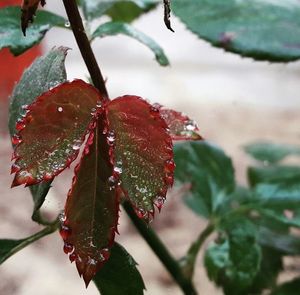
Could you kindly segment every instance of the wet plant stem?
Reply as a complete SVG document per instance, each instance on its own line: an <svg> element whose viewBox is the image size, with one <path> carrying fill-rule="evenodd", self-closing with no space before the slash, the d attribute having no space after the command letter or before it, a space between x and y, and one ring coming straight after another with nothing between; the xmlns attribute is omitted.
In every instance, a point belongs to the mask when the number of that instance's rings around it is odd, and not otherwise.
<svg viewBox="0 0 300 295"><path fill-rule="evenodd" d="M73 33L82 56L89 72L93 83L95 87L99 90L104 99L108 99L108 94L102 74L93 52L88 38L85 31L80 13L77 5L76 0L63 0L65 8Z"/></svg>
<svg viewBox="0 0 300 295"><path fill-rule="evenodd" d="M182 263L182 269L186 277L193 277L194 273L195 266L198 254L205 241L214 230L214 225L210 223L206 226L206 227L200 234L197 239L190 247L188 251L186 256L183 258Z"/></svg>
<svg viewBox="0 0 300 295"><path fill-rule="evenodd" d="M50 224L47 226L42 230L34 234L33 235L22 240L19 241L21 242L17 245L9 252L5 255L1 257L0 261L0 265L2 263L10 257L27 246L31 244L45 236L50 234L54 232L58 229L59 223L58 219L51 224Z"/></svg>
<svg viewBox="0 0 300 295"><path fill-rule="evenodd" d="M137 217L130 203L126 202L123 205L129 217L137 229L163 264L180 287L185 295L197 295L197 293L190 278L186 278L183 273L178 262L174 259L165 246L152 229L148 227L145 222ZM104 99L109 99L108 94L102 74L94 55L88 38L86 34L76 1L77 0L63 0L63 1L68 18L79 49L87 67L94 85L100 92Z"/></svg>
<svg viewBox="0 0 300 295"><path fill-rule="evenodd" d="M185 295L198 295L194 287L190 277L186 277L183 272L179 264L175 259L170 253L163 243L152 229L147 225L145 221L141 219L135 214L134 210L129 202L127 200L122 204L125 210L132 222L138 231L146 241L150 247L154 252L162 263L182 290Z"/></svg>

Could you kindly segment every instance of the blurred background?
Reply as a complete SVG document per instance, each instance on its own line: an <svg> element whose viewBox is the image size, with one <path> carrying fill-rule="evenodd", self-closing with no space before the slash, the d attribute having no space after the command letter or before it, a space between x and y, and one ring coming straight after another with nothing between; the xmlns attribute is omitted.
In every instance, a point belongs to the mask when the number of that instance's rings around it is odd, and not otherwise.
<svg viewBox="0 0 300 295"><path fill-rule="evenodd" d="M93 43L93 48L107 82L108 91L112 98L126 94L138 95L171 108L182 111L197 121L202 135L208 140L217 144L233 158L237 178L240 183L246 183L245 168L251 161L242 150L242 145L261 139L273 141L277 143L300 144L300 82L300 63L296 62L284 65L264 62L257 62L213 48L190 33L176 18L172 16L172 23L175 33L168 31L163 24L163 8L161 7L135 21L134 25L157 41L164 49L171 63L170 67L161 67L157 64L151 51L133 39L121 36L104 38ZM25 56L14 59L6 49L0 52L0 196L0 236L7 238L20 238L28 236L38 230L39 226L30 221L32 210L32 201L28 190L21 187L10 189L12 178L9 174L10 168L11 146L7 129L7 116L8 98L12 85L18 80L23 67L29 64L35 56L48 51L55 46L66 46L71 48L67 56L66 65L69 80L76 78L87 79L88 75L71 32L60 29L52 29L46 36L41 46L32 49ZM0 294L13 295L34 295L39 294L48 295L88 295L99 294L92 283L86 291L83 281L79 279L75 266L70 264L67 256L62 252L63 243L59 235L56 233L35 243L11 258L0 267ZM182 256L205 224L182 204L180 192L175 188L169 194L165 207L152 224L163 241L169 246L172 253L178 258ZM147 288L146 294L156 295L165 294L177 295L181 293L153 253L135 230L122 212L121 216L118 240L132 255L138 263ZM54 185L47 197L44 208L49 216L53 216L62 209L71 182L73 167L54 180ZM200 253L195 278L195 283L201 295L217 295L222 293L209 282L202 266L202 257ZM61 1L49 1L46 8L64 16L64 11ZM284 276L293 276L293 272L286 272ZM10 2L1 0L1 5Z"/></svg>

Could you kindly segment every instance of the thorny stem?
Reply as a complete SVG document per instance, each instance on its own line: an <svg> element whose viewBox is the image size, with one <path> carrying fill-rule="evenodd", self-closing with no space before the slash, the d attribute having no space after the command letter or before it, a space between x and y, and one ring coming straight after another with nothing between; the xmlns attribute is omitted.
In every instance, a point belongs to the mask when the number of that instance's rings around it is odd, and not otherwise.
<svg viewBox="0 0 300 295"><path fill-rule="evenodd" d="M154 231L147 226L144 221L139 219L136 215L132 207L129 203L125 202L123 205L128 215L137 229L146 241L181 288L185 295L198 295L191 281L191 279L184 276L179 264L171 255ZM100 92L105 99L109 99L108 94L102 74L96 60L85 31L76 1L77 0L63 0L64 5L69 19L72 30L79 48L82 56L89 71L93 84Z"/></svg>
<svg viewBox="0 0 300 295"><path fill-rule="evenodd" d="M108 99L108 94L102 74L97 62L84 28L81 16L80 15L76 1L77 0L63 0L63 1L68 18L75 38L81 53L91 77L93 83L95 87L99 90L102 95L104 99Z"/></svg>
<svg viewBox="0 0 300 295"><path fill-rule="evenodd" d="M213 231L214 229L214 225L210 223L206 226L206 227L200 234L197 239L190 247L188 251L186 256L183 258L182 263L182 269L184 273L187 277L193 277L195 266L196 261L199 251L201 248L203 244L208 237Z"/></svg>
<svg viewBox="0 0 300 295"><path fill-rule="evenodd" d="M17 252L21 250L27 246L40 239L45 236L50 234L54 232L58 229L59 223L58 219L51 224L50 224L42 230L38 232L27 238L23 239L21 243L20 243L16 246L9 252L2 256L0 260L0 264L2 263Z"/></svg>
<svg viewBox="0 0 300 295"><path fill-rule="evenodd" d="M182 271L179 264L173 257L165 246L153 230L142 220L136 215L131 205L128 201L123 202L123 206L132 222L139 232L143 237L154 252L179 286L182 290L185 295L198 295L191 281L191 277L186 277Z"/></svg>

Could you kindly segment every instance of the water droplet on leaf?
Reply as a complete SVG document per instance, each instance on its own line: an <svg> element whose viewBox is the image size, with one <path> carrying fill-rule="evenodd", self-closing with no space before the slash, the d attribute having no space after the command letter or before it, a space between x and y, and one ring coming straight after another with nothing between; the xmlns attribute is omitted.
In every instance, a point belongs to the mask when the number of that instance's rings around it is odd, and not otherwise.
<svg viewBox="0 0 300 295"><path fill-rule="evenodd" d="M113 144L114 146L115 139L115 135L114 130L113 132L112 130L108 132L107 135L107 140L108 144L112 146Z"/></svg>
<svg viewBox="0 0 300 295"><path fill-rule="evenodd" d="M74 248L74 246L72 244L68 243L64 243L64 245L63 249L66 254L73 252Z"/></svg>
<svg viewBox="0 0 300 295"><path fill-rule="evenodd" d="M16 134L12 136L12 144L15 145L20 144L22 141L21 137L18 135Z"/></svg>

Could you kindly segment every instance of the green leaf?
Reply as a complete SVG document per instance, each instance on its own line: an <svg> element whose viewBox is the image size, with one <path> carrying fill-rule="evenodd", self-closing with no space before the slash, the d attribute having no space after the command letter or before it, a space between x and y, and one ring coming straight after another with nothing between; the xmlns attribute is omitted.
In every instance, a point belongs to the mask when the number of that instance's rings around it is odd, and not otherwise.
<svg viewBox="0 0 300 295"><path fill-rule="evenodd" d="M257 1L217 0L172 0L172 11L186 24L187 28L201 38L205 39L213 45L241 55L251 57L257 60L267 60L275 62L285 62L299 59L300 55L300 4L297 0L285 1L269 1L265 0Z"/></svg>
<svg viewBox="0 0 300 295"><path fill-rule="evenodd" d="M234 175L234 171L231 160L221 149L207 142L185 142L174 145L174 149L176 166L175 173L175 179L181 183L191 184L191 189L187 194L186 203L194 212L205 217L207 217L216 212L218 209L234 190L235 186Z"/></svg>
<svg viewBox="0 0 300 295"><path fill-rule="evenodd" d="M16 252L17 252L18 247L27 239L15 240L5 239L1 239L0 242L0 264L2 264L2 263Z"/></svg>
<svg viewBox="0 0 300 295"><path fill-rule="evenodd" d="M40 42L43 38L47 31L53 27L53 26L64 27L65 21L63 17L59 16L47 11L39 11L36 17L34 22L27 31L26 37L24 37L21 31L20 25L21 11L20 7L7 7L0 9L0 49L8 47L14 55L19 55Z"/></svg>
<svg viewBox="0 0 300 295"><path fill-rule="evenodd" d="M284 283L275 289L270 295L297 295L299 294L300 284L300 278L296 278L291 281Z"/></svg>
<svg viewBox="0 0 300 295"><path fill-rule="evenodd" d="M300 155L300 147L296 146L287 145L281 144L276 144L268 142L258 142L250 144L249 144L244 147L245 151L255 159L259 161L270 163L274 164L282 160L286 157L292 155Z"/></svg>
<svg viewBox="0 0 300 295"><path fill-rule="evenodd" d="M281 233L263 226L261 226L260 228L259 226L258 236L258 240L260 245L274 249L281 252L284 255L299 255L300 253L300 238L287 232L285 233Z"/></svg>
<svg viewBox="0 0 300 295"><path fill-rule="evenodd" d="M244 290L251 286L259 270L261 262L261 249L257 243L256 234L256 227L249 220L237 217L226 220L220 225L227 237L226 239L218 243L213 243L207 250L205 254L205 265L210 279L216 282L216 284L223 287L225 294L235 295L236 294L245 294Z"/></svg>
<svg viewBox="0 0 300 295"><path fill-rule="evenodd" d="M111 255L108 261L104 266L97 274L94 279L94 283L95 283L99 291L103 295L142 295L145 288L145 286L142 278L136 267L137 264L127 251L119 244L115 243L111 250Z"/></svg>
<svg viewBox="0 0 300 295"><path fill-rule="evenodd" d="M296 166L273 166L269 167L261 167L263 168L251 167L248 170L248 176L250 184L254 187L252 199L249 201L250 205L258 206L259 212L270 218L291 226L300 226L300 219L296 211L299 210L300 202L300 167ZM286 209L291 210L294 214L293 218L288 218L282 213ZM277 212L273 210L277 208Z"/></svg>
<svg viewBox="0 0 300 295"><path fill-rule="evenodd" d="M0 264L1 264L10 257L22 249L36 241L41 238L52 233L57 230L57 221L55 221L55 222L42 229L42 230L26 238L17 240L5 239L0 239Z"/></svg>
<svg viewBox="0 0 300 295"><path fill-rule="evenodd" d="M262 247L262 258L259 271L253 281L252 285L246 290L244 294L261 294L261 291L267 288L269 289L274 287L276 284L277 278L279 274L283 269L283 263L282 254L278 251L268 247Z"/></svg>
<svg viewBox="0 0 300 295"><path fill-rule="evenodd" d="M99 26L92 35L92 38L110 36L119 34L123 34L133 38L145 45L152 50L155 55L156 60L158 61L160 65L165 66L170 64L162 48L152 39L140 31L128 24L120 22L109 22Z"/></svg>
<svg viewBox="0 0 300 295"><path fill-rule="evenodd" d="M300 167L298 166L271 166L267 167L252 167L248 168L248 178L249 182L252 187L262 183L278 184L281 183L293 182L297 183L300 178Z"/></svg>
<svg viewBox="0 0 300 295"><path fill-rule="evenodd" d="M27 111L22 107L32 103L38 96L52 88L66 81L65 60L68 48L60 47L51 50L50 52L35 60L30 67L25 70L20 80L16 85L10 99L9 120L9 130L12 137L16 132L15 126L18 119ZM32 218L36 221L40 222L39 214L38 211L42 205L49 190L50 189L51 181L29 187L34 201L34 210Z"/></svg>
<svg viewBox="0 0 300 295"><path fill-rule="evenodd" d="M130 22L144 13L149 11L154 8L159 2L159 0L130 0L126 1L122 0L80 0L81 4L83 8L84 14L87 19L92 19L103 16L105 14L109 15L114 21L119 21Z"/></svg>
<svg viewBox="0 0 300 295"><path fill-rule="evenodd" d="M160 0L144 0L134 1L130 0L132 1L119 1L114 4L111 8L106 11L107 15L110 16L113 21L131 22L143 14L148 12L155 8L157 4L158 4Z"/></svg>

